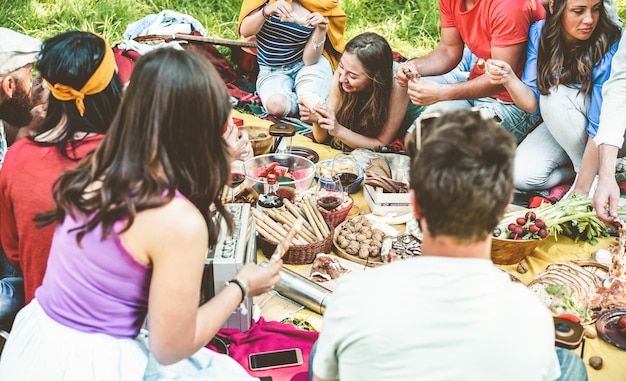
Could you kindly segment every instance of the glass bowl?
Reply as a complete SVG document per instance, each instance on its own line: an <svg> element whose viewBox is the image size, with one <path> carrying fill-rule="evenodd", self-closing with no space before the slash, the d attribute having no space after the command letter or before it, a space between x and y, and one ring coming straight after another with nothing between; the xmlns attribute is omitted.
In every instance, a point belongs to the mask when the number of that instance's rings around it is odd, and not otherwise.
<svg viewBox="0 0 626 381"><path fill-rule="evenodd" d="M277 177L279 186L279 194L284 197L292 200L296 192L303 191L309 189L315 176L315 165L312 161L300 156L291 154L280 154L272 153L270 154L260 155L247 160L242 165L242 170L246 177L244 182L245 186L253 189L258 193L264 193L268 190L266 178L268 169L272 168Z"/></svg>

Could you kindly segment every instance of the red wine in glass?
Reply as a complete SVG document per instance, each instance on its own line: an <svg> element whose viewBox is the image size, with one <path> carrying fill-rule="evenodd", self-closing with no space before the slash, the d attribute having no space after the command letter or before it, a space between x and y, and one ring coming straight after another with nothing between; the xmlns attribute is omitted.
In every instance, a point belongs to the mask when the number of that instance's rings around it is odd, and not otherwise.
<svg viewBox="0 0 626 381"><path fill-rule="evenodd" d="M237 172L233 172L232 174L231 172L231 187L236 187L243 183L245 179L245 175L242 173Z"/></svg>
<svg viewBox="0 0 626 381"><path fill-rule="evenodd" d="M328 211L332 210L336 208L342 204L342 201L339 196L328 195L327 196L323 196L318 198L317 202L318 206L319 206Z"/></svg>
<svg viewBox="0 0 626 381"><path fill-rule="evenodd" d="M231 202L235 203L236 202L235 197L235 188L237 187L244 182L245 178L244 174L240 172L231 172L231 180L230 184L231 192Z"/></svg>
<svg viewBox="0 0 626 381"><path fill-rule="evenodd" d="M356 182L358 178L358 174L351 172L341 172L336 175L338 176L343 188L346 189Z"/></svg>

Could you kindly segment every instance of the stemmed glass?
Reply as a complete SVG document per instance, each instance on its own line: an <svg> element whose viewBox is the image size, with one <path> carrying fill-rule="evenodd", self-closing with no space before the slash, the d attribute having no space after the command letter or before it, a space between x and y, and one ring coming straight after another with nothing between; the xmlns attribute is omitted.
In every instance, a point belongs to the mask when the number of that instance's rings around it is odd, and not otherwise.
<svg viewBox="0 0 626 381"><path fill-rule="evenodd" d="M348 188L355 183L361 175L362 170L355 158L353 156L346 154L340 153L335 156L332 165L332 171L333 177L339 179L345 194L348 195Z"/></svg>
<svg viewBox="0 0 626 381"><path fill-rule="evenodd" d="M341 184L338 178L332 177L329 179L319 177L315 192L317 205L327 211L333 210L342 205L344 198L343 186Z"/></svg>
<svg viewBox="0 0 626 381"><path fill-rule="evenodd" d="M241 166L232 165L231 168L230 181L231 199L231 203L236 203L235 196L235 189L239 187L243 183L245 179L245 175L241 167Z"/></svg>

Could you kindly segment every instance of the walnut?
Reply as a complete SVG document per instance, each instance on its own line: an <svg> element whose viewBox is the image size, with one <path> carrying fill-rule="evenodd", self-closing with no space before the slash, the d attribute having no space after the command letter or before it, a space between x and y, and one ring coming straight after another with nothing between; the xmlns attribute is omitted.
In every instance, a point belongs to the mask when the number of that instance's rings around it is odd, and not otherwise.
<svg viewBox="0 0 626 381"><path fill-rule="evenodd" d="M355 255L359 252L358 247L350 246L345 249L348 254L353 255Z"/></svg>
<svg viewBox="0 0 626 381"><path fill-rule="evenodd" d="M369 256L372 257L376 257L380 255L380 247L370 246L369 252Z"/></svg>
<svg viewBox="0 0 626 381"><path fill-rule="evenodd" d="M602 357L597 356L593 356L589 358L589 365L593 368L597 370L601 369L603 365L603 361Z"/></svg>
<svg viewBox="0 0 626 381"><path fill-rule="evenodd" d="M339 237L338 239L338 243L340 247L340 248L344 249L348 247L350 242L349 240L345 239L345 237Z"/></svg>
<svg viewBox="0 0 626 381"><path fill-rule="evenodd" d="M361 233L356 236L356 240L359 240L357 241L362 242L367 238L365 234Z"/></svg>
<svg viewBox="0 0 626 381"><path fill-rule="evenodd" d="M359 258L363 259L367 259L369 256L369 250L366 246L365 248L360 248L358 252L358 254Z"/></svg>

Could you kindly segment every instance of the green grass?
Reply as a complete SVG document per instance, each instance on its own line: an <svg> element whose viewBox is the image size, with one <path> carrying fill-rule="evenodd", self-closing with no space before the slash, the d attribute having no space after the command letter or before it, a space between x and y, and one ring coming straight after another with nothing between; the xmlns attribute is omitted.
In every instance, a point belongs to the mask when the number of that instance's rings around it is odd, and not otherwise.
<svg viewBox="0 0 626 381"><path fill-rule="evenodd" d="M166 8L192 16L199 20L206 29L208 36L237 39L236 26L241 0L0 0L0 25L43 39L68 30L86 30L102 34L114 45L122 40L122 35L128 24L136 21L149 14L157 13ZM346 30L346 41L363 31L374 31L386 37L394 50L411 57L425 54L435 46L439 38L439 21L437 1L433 0L343 0L343 9L349 15ZM626 20L626 0L617 0L620 13Z"/></svg>

